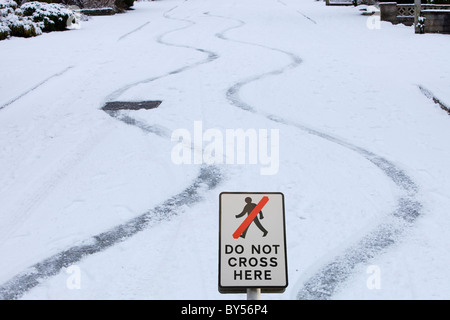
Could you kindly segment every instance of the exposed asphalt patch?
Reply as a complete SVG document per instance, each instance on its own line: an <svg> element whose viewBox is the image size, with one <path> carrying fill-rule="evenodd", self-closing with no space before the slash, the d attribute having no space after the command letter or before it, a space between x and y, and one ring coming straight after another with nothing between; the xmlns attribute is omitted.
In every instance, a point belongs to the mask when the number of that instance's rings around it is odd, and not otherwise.
<svg viewBox="0 0 450 320"><path fill-rule="evenodd" d="M125 124L134 126L139 128L145 132L155 134L163 138L170 139L171 134L169 130L162 126L154 124L151 125L143 121L137 120L129 115L129 111L145 110L149 110L157 108L163 101L156 100L154 101L119 101L107 102L102 108L102 110L109 114L112 117L125 123Z"/></svg>
<svg viewBox="0 0 450 320"><path fill-rule="evenodd" d="M148 110L156 108L163 102L161 101L136 101L138 102L130 101L114 101L112 102L107 102L102 109L102 110L107 111L128 110L139 110L143 109Z"/></svg>

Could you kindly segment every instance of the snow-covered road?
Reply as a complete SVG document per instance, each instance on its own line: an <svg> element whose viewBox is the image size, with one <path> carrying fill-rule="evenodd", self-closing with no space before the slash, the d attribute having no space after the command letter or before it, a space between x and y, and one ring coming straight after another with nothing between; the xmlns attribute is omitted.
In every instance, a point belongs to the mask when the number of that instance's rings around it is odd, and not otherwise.
<svg viewBox="0 0 450 320"><path fill-rule="evenodd" d="M286 198L289 286L283 295L264 295L273 299L449 299L450 289L445 280L450 254L448 247L450 170L448 166L450 117L419 88L426 88L444 103L450 103L450 46L446 35L415 35L411 28L382 22L377 29L353 7L326 7L323 2L304 0L237 0L219 1L197 0L164 0L153 2L137 2L134 11L111 17L96 17L83 24L81 29L26 39L14 39L0 42L1 81L0 90L0 296L5 299L207 299L236 298L217 292L218 194L223 191L281 191ZM267 163L223 164L177 164L173 162L171 134L181 129L194 134L199 120L203 130L216 129L225 134L226 129L275 130L279 133L279 157L274 174L260 174ZM161 100L161 105L154 109L105 112L102 108L109 101ZM75 269L80 286L71 287ZM373 286L374 275L381 286Z"/></svg>

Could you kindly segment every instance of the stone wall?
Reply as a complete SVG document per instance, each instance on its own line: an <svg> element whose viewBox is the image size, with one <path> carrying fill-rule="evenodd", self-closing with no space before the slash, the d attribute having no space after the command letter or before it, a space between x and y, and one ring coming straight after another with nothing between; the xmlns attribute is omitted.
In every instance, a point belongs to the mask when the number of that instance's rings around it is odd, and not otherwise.
<svg viewBox="0 0 450 320"><path fill-rule="evenodd" d="M450 5L444 5L422 4L421 7L421 15L425 20L424 25L425 23L424 32L427 33L450 33ZM398 4L395 2L385 2L383 3L379 3L381 21L387 21L395 24L399 24L401 23L408 26L412 26L414 23L414 4Z"/></svg>
<svg viewBox="0 0 450 320"><path fill-rule="evenodd" d="M113 15L115 14L115 10L112 8L93 8L91 9L81 9L80 12L88 16L96 16Z"/></svg>
<svg viewBox="0 0 450 320"><path fill-rule="evenodd" d="M400 23L398 18L397 9L398 4L395 2L386 2L382 3L379 3L380 13L380 17L381 21L387 21L396 24Z"/></svg>
<svg viewBox="0 0 450 320"><path fill-rule="evenodd" d="M421 10L421 16L425 18L424 25L424 33L441 33L450 34L450 10Z"/></svg>

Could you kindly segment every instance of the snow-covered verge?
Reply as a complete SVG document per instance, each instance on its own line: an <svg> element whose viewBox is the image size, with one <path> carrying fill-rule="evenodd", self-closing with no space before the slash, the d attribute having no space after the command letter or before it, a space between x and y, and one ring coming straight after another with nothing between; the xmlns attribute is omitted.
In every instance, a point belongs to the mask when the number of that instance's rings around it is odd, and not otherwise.
<svg viewBox="0 0 450 320"><path fill-rule="evenodd" d="M27 38L36 36L53 31L62 31L70 29L79 29L80 26L79 21L82 15L80 13L82 8L87 15L90 11L94 11L97 15L102 13L102 10L109 15L130 9L134 4L134 0L104 1L97 1L93 0L85 1L65 1L66 4L54 3L48 3L36 1L26 2L19 5L20 1L10 0L0 0L0 41L12 37L23 37ZM88 19L83 15L83 19Z"/></svg>
<svg viewBox="0 0 450 320"><path fill-rule="evenodd" d="M66 30L69 22L75 16L75 12L64 5L53 3L46 3L34 1L25 3L19 7L15 1L11 0L0 0L0 40L3 40L11 36L16 37L32 37L40 35L44 32L61 31Z"/></svg>
<svg viewBox="0 0 450 320"><path fill-rule="evenodd" d="M0 40L3 40L11 36L30 37L38 35L42 33L42 31L38 24L33 22L30 17L24 17L22 13L18 7L16 2L12 0L0 0Z"/></svg>

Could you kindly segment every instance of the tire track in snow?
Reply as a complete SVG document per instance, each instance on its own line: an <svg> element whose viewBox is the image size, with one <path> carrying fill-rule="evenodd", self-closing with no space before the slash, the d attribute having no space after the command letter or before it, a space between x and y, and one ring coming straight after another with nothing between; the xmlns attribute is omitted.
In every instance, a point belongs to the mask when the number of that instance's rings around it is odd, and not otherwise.
<svg viewBox="0 0 450 320"><path fill-rule="evenodd" d="M14 98L2 105L0 105L0 110L12 104L18 100L25 96L31 92L35 91L35 90L43 85L52 79L56 77L62 76L65 73L74 67L75 66L69 66L64 69L52 75L33 86L33 87Z"/></svg>
<svg viewBox="0 0 450 320"><path fill-rule="evenodd" d="M313 19L306 15L300 11L299 10L295 10L296 12L297 13L301 15L305 18L309 20L311 22L315 24L317 24L317 22ZM276 1L286 7L289 7L286 3L280 0L278 0Z"/></svg>
<svg viewBox="0 0 450 320"><path fill-rule="evenodd" d="M448 106L439 99L429 90L423 86L422 85L418 85L419 90L429 99L433 101L435 104L439 105L440 108L445 111L450 115L450 107Z"/></svg>
<svg viewBox="0 0 450 320"><path fill-rule="evenodd" d="M292 53L283 50L267 47L263 45L255 44L237 40L231 40L225 36L228 31L239 28L246 24L242 20L232 19L238 22L238 25L230 27L214 35L219 39L227 41L231 41L248 45L256 46L260 47L281 53L288 56L292 62L281 68L271 71L253 76L246 79L242 81L236 83L227 90L226 95L227 98L230 103L239 108L253 113L260 113L251 106L240 99L239 92L243 86L248 84L262 79L271 76L279 75L291 69L294 69L302 63L302 59L298 56ZM217 17L225 19L229 19L225 17L209 14L211 13L206 12L205 15L213 17Z"/></svg>
<svg viewBox="0 0 450 320"><path fill-rule="evenodd" d="M262 48L281 53L289 57L291 62L283 67L275 70L255 75L235 84L227 90L226 96L230 103L239 108L264 117L272 121L299 129L312 135L343 147L358 154L373 164L379 169L405 193L397 202L396 209L388 214L386 219L358 241L330 259L330 261L321 266L313 275L301 283L301 287L296 296L297 299L330 299L334 293L338 290L340 285L348 279L357 265L368 261L396 242L398 238L419 216L422 205L417 199L418 187L407 173L388 160L370 151L331 135L293 121L271 114L259 111L241 99L239 93L243 86L270 76L279 75L300 65L302 61L296 54L256 43L232 39L224 35L230 30L242 27L246 24L244 21L232 18L204 13L208 16L231 20L239 23L235 26L227 29L215 35L220 39L246 45Z"/></svg>
<svg viewBox="0 0 450 320"><path fill-rule="evenodd" d="M107 135L106 129L99 125L93 133L89 137L77 145L62 157L51 163L47 167L41 168L39 176L33 179L31 177L27 183L27 187L22 188L20 194L21 196L20 201L16 201L14 209L9 211L10 218L7 229L1 229L0 238L0 247L4 246L4 242L20 227L20 223L27 219L32 213L34 209L40 205L59 185L82 160L92 152L95 148Z"/></svg>
<svg viewBox="0 0 450 320"><path fill-rule="evenodd" d="M183 212L185 208L194 205L203 200L203 194L217 187L224 177L220 169L214 165L202 165L198 175L187 188L166 200L161 204L136 217L105 232L96 235L84 241L80 244L58 253L35 264L15 276L0 286L0 300L10 300L19 298L28 291L36 286L45 279L58 274L62 270L88 256L102 251L131 237L146 228L153 227L162 222L169 220ZM164 13L164 18L188 22L189 25L166 32L159 36L157 41L164 45L192 49L202 53L207 54L207 58L195 63L179 68L156 77L150 78L127 85L115 91L107 97L108 101L117 98L127 90L137 85L150 82L186 71L206 63L212 62L219 57L216 53L201 48L165 42L163 38L170 33L182 30L196 24L191 20L171 18L168 14L179 6L177 6ZM117 111L110 112L105 110L111 116L127 124L136 126L148 133L152 133L164 138L170 138L169 130L163 127L147 125L127 115Z"/></svg>
<svg viewBox="0 0 450 320"><path fill-rule="evenodd" d="M150 24L150 21L148 21L138 27L125 34L120 37L119 37L117 41L120 41L132 34L140 30L149 24Z"/></svg>
<svg viewBox="0 0 450 320"><path fill-rule="evenodd" d="M172 43L165 41L164 38L168 35L172 33L181 31L190 27L196 24L195 22L190 20L170 17L172 16L168 15L179 6L175 6L164 13L163 16L168 19L188 23L187 25L168 31L158 36L156 41L161 44L166 46L182 48L194 50L207 55L207 57L192 64L186 65L157 76L152 77L128 84L108 95L105 102L115 101L117 98L128 90L138 85L152 82L166 77L171 75L175 75L180 73L197 67L204 64L209 63L219 58L219 55L216 53L208 50L187 45Z"/></svg>
<svg viewBox="0 0 450 320"><path fill-rule="evenodd" d="M203 200L203 193L213 189L220 183L222 178L220 170L214 166L203 166L200 170L199 174L196 178L188 187L178 194L168 199L161 204L137 217L132 219L105 232L96 235L83 242L83 244L77 245L56 254L40 262L33 265L27 269L0 286L0 299L5 300L17 299L29 290L35 287L44 279L58 274L62 269L70 266L88 256L102 251L129 238L139 232L149 227L153 227L162 222L169 220L183 212L185 206L191 206Z"/></svg>

